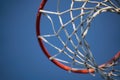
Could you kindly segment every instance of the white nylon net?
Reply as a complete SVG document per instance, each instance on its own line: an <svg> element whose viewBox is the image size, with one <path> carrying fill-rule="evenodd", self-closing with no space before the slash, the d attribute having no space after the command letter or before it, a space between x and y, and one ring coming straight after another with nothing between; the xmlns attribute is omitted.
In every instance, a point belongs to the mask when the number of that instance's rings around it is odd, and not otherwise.
<svg viewBox="0 0 120 80"><path fill-rule="evenodd" d="M103 12L114 12L119 14L120 12L120 1L118 0L112 0L114 1L108 0L58 0L56 10L52 11L53 10L40 10L41 13L48 19L51 24L51 25L47 26L52 30L49 30L49 28L42 34L37 37L40 38L41 38L51 54L50 60L55 59L64 64L71 67L72 68L78 69L82 69L86 68L87 69L91 68L95 69L95 71L100 73L103 78L107 80L115 80L119 79L116 77L119 77L120 79L120 70L115 69L117 65L118 68L119 66L120 60L117 60L113 62L110 64L106 65L106 67L102 69L99 68L94 59L94 57L90 49L90 47L88 43L87 44L86 36L90 27L90 25L93 19L99 14ZM61 6L65 6L63 5L68 5L65 9L61 9ZM68 3L64 4L62 4L62 1L68 1Z"/></svg>

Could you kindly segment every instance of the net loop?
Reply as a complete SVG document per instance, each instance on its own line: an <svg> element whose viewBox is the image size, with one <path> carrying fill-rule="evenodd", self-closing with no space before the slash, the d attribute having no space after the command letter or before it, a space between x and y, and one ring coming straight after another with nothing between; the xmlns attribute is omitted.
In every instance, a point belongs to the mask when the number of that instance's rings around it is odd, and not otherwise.
<svg viewBox="0 0 120 80"><path fill-rule="evenodd" d="M70 71L77 72L86 73L90 73L99 72L104 79L109 80L116 80L116 77L120 76L120 70L117 70L115 67L120 65L120 59L119 61L120 56L120 52L112 59L106 63L99 66L96 64L95 59L90 49L90 45L88 43L86 39L87 34L91 26L90 25L92 21L95 17L101 13L105 12L109 12L120 13L120 2L119 0L115 0L115 2L111 0L103 0L99 1L89 0L71 0L69 7L65 10L61 11L61 7L60 2L62 0L58 0L57 5L57 10L55 11L39 9L39 14L43 14L49 21L51 23L52 31L45 34L39 34L37 35L41 46L43 50L51 61L52 61L58 65L62 66L66 69ZM53 48L55 52L55 54L48 55L49 52L48 52L45 47L44 44L45 44L48 46ZM56 23L54 19L55 16L58 19L59 23ZM69 18L65 20L65 16L68 16L69 14ZM57 45L54 41L58 42L61 45ZM64 65L68 65L67 66L63 66L63 63ZM61 58L64 56L65 56L65 58ZM74 5L78 5L77 7ZM46 1L48 0L44 0ZM93 6L90 6L91 5ZM62 63L59 63L60 62Z"/></svg>

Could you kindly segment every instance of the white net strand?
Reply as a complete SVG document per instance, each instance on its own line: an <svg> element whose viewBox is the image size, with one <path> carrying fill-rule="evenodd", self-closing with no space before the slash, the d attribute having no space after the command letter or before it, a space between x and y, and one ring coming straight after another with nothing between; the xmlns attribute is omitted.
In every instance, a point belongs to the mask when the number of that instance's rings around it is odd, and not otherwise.
<svg viewBox="0 0 120 80"><path fill-rule="evenodd" d="M110 0L101 0L101 2L97 1L87 0L71 0L70 8L66 10L62 11L60 11L60 1L62 0L58 0L57 6L57 10L56 12L47 10L40 10L41 13L44 14L45 18L46 16L50 22L52 27L52 31L53 31L51 34L47 34L38 36L38 38L42 39L44 42L53 48L57 51L57 53L51 56L50 59L50 60L54 59L66 64L70 64L68 65L72 68L81 69L85 68L89 70L91 68L95 69L95 71L100 73L103 78L107 80L118 80L113 77L115 77L120 76L120 70L117 70L113 67L119 64L117 63L120 63L116 61L116 65L114 62L112 65L107 64L106 67L107 68L101 69L99 68L94 59L94 57L90 49L90 47L88 43L87 42L86 38L85 38L89 30L90 26L91 23L94 18L99 14L103 12L108 12L106 11L120 13L120 7L119 9L120 3L120 1L119 0L115 0L119 6L117 6ZM53 38L53 41L55 36L59 41L62 46L63 46L62 48L55 44L51 42L50 42L48 38ZM56 29L55 21L52 19L52 15L56 15L59 20L59 29ZM71 19L66 22L64 22L64 18L62 16L67 13L69 13L70 18ZM68 61L60 58L58 57L62 54L63 54L67 56L72 61ZM82 3L82 5L77 7L74 7L75 3ZM81 13L78 15L74 15L74 11L77 11ZM72 28L69 28L74 31L69 32L68 25L71 25ZM61 32L64 32L64 35L66 38L66 40L63 39L61 35L63 35ZM76 20L78 19L79 20L79 24L76 24ZM91 7L93 6L88 6L90 4L95 6ZM112 66L112 69L108 69L108 68ZM79 67L76 67L76 65L79 65ZM74 38L72 37L75 36ZM78 42L75 42L76 41Z"/></svg>
<svg viewBox="0 0 120 80"><path fill-rule="evenodd" d="M103 64L106 65L101 69L102 68L98 68L98 71L105 80L119 80L120 78L120 57L116 60L111 60L113 61L109 64L105 63L107 64Z"/></svg>

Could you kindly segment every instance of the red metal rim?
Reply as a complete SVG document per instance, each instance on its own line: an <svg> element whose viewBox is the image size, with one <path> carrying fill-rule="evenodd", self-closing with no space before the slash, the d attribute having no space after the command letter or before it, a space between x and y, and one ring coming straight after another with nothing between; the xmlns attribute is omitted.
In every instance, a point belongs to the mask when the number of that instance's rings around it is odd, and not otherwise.
<svg viewBox="0 0 120 80"><path fill-rule="evenodd" d="M74 69L70 67L65 65L54 59L50 60L59 67L67 71L69 71L77 73L81 73L85 74L90 73L94 73L95 71L95 70L91 68L92 69L87 70L89 69L81 69L77 70L79 69ZM37 38L40 34L40 22L42 14L42 13L39 12L39 10L44 9L45 4L46 6L47 0L42 0L42 1L38 10L36 21L36 32ZM47 57L49 59L51 56L45 47L43 42L41 38L38 38L38 41L41 48L44 53ZM99 68L103 68L107 65L105 64L110 64L114 61L118 59L120 56L120 52L118 52L113 58L106 63L99 66Z"/></svg>

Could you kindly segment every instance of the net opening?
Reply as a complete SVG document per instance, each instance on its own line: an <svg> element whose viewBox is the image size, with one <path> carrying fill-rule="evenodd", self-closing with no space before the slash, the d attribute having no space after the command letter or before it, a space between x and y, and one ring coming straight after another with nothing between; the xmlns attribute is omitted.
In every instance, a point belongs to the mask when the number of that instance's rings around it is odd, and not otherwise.
<svg viewBox="0 0 120 80"><path fill-rule="evenodd" d="M47 1L48 0L42 0L41 6L40 7L38 13L36 24L37 38L38 36L39 43L42 49L45 54L49 59L50 60L58 66L65 70L80 73L88 73L92 74L96 72L100 73L100 74L104 79L109 80L116 80L118 76L119 78L120 76L120 70L117 70L116 67L118 67L120 63L120 52L117 53L111 60L106 63L99 66L95 61L94 55L93 55L91 49L90 51L90 46L87 41L86 38L88 32L93 19L98 15L104 12L120 13L120 4L119 0L111 1L113 0L103 0L99 1L85 0L69 0L69 4L67 9L62 11L61 8L62 1L60 0L58 0L56 8L56 12L54 9L54 11L45 9L43 9ZM43 17L47 18L50 24L51 28L50 27L51 31L50 33L48 29L49 34L47 33L44 34L40 33L40 21L42 16L40 15L43 15ZM55 23L58 22L53 19L57 18L59 22L60 23ZM53 49L55 51L54 54L50 51ZM67 16L70 18L65 18L65 16ZM57 41L60 44L56 44Z"/></svg>

